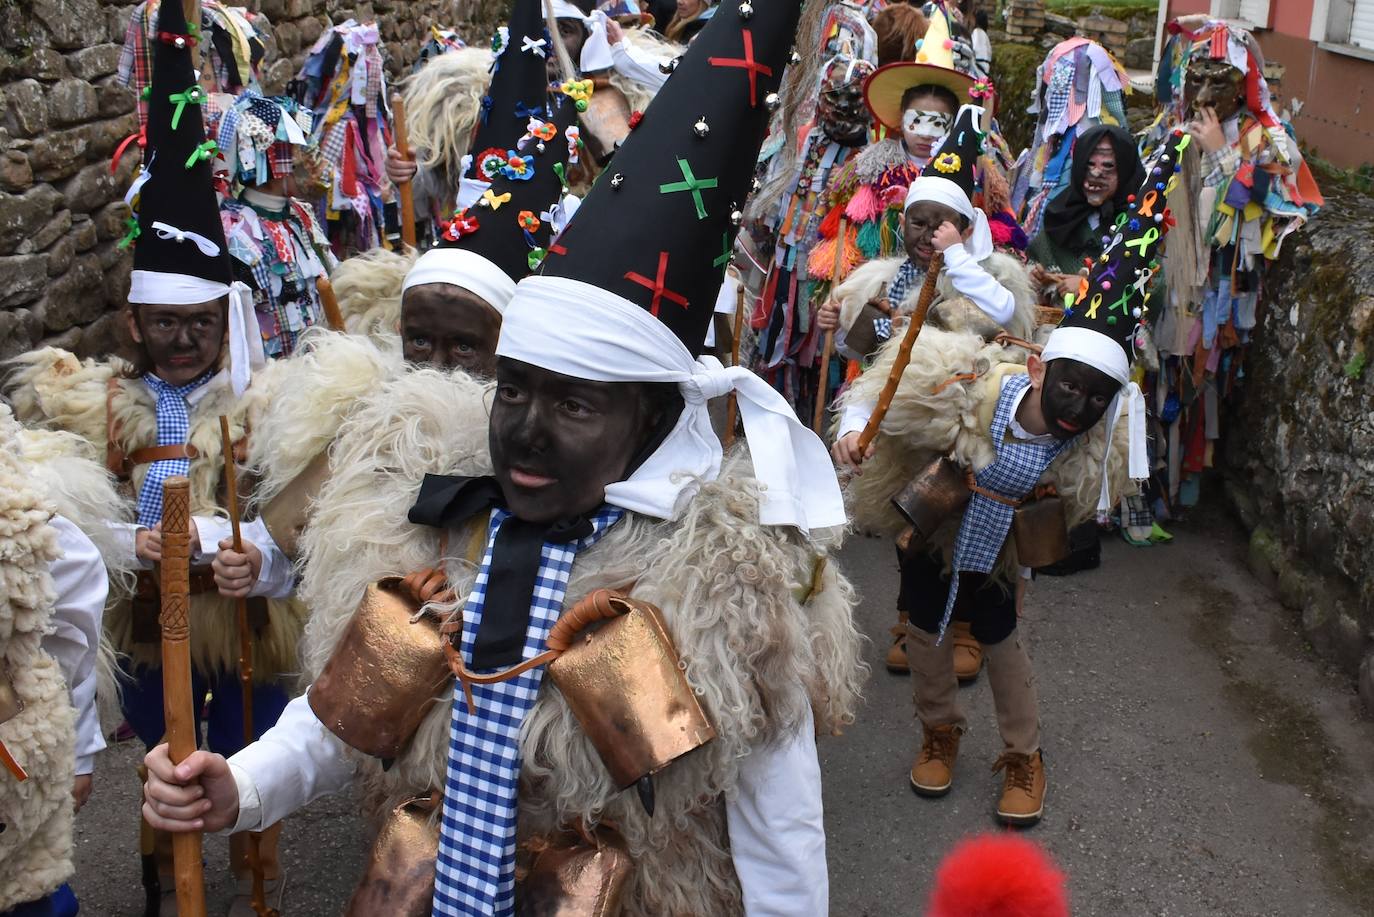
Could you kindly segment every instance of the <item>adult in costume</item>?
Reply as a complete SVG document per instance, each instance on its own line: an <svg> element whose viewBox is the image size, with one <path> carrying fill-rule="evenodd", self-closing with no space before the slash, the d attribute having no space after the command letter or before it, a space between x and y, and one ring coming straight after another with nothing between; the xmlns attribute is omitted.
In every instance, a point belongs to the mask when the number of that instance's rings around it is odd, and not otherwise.
<svg viewBox="0 0 1374 917"><path fill-rule="evenodd" d="M209 747L232 753L243 744L235 617L231 602L217 595L208 565L217 544L230 533L221 481L223 467L219 415L228 415L234 440L244 439L249 375L266 362L248 288L234 281L212 181L212 168L199 106L187 104L177 117L180 95L194 82L189 43L174 40L188 33L180 4L166 3L159 12L159 33L169 37L156 43L149 103L149 170L141 188L127 324L135 362L82 360L51 347L17 358L11 393L17 415L83 436L130 483L137 498L137 522L118 526L125 556L143 565L137 596L110 609L105 628L114 648L126 657L122 697L126 719L149 748L164 736L155 564L160 558L161 484L171 475L188 474L198 545L193 576L191 651L198 697L212 697L206 708ZM297 671L296 642L303 628L304 607L292 601L254 602L255 727L259 733L270 725L288 701L282 674ZM149 837L143 847L145 885L152 900L171 888L169 851ZM279 879L275 828L261 843L265 873L272 884ZM231 872L247 882L246 838L231 841ZM290 569L276 569L268 575L289 577Z"/></svg>
<svg viewBox="0 0 1374 917"><path fill-rule="evenodd" d="M961 108L958 121L942 150L940 162L927 165L928 176L911 182L904 195L901 232L907 256L869 261L836 288L833 299L820 314L821 327L836 330L837 347L858 366L864 366L915 308L933 253L942 251L942 267L926 322L935 327L976 334L988 342L1005 333L1027 340L1034 330L1034 299L1021 262L1012 256L995 251L987 214L973 206L974 172L985 138L978 128L982 110L972 105ZM955 621L955 669L963 682L974 679L982 667L982 651L964 619ZM908 671L905 649L911 594L899 594L898 619L885 663L890 671L901 673ZM867 417L851 409L842 417L838 433L842 439L861 430ZM838 445L840 460L852 460L847 443Z"/></svg>
<svg viewBox="0 0 1374 917"><path fill-rule="evenodd" d="M897 534L904 515L914 524L901 553L902 588L910 603L907 651L923 741L909 778L917 794L942 797L950 788L965 718L959 704L952 643L945 630L961 608L984 651L1004 751L995 765L1005 773L997 817L1008 824L1034 824L1043 812L1046 783L1033 674L1009 584L1021 567L1057 561L1045 547L1052 542L1067 550L1067 528L1109 507L1127 486L1126 478L1146 477L1144 401L1131 377L1129 355L1134 350L1168 216L1161 201L1155 209L1143 201L1145 191L1172 169L1173 148L1151 169L1122 229L1095 263L1079 294L1039 355L966 335L926 329L918 340L875 442L876 452L849 485L857 522ZM862 374L844 398L858 408L874 402L899 348L894 340L880 352L873 371ZM897 495L915 472L905 495Z"/></svg>
<svg viewBox="0 0 1374 917"><path fill-rule="evenodd" d="M851 716L860 674L850 586L824 557L827 533L845 517L825 448L771 389L746 372L697 359L731 244L733 208L750 186L748 144L758 144L795 29L797 5L758 5L746 18L732 1L705 28L615 160L622 182L597 184L538 276L522 281L504 317L489 436L482 437L485 389L465 376L418 372L396 381L365 418L369 440L325 491L308 537L305 592L315 609L307 667L323 674L287 714L292 721L230 761L199 753L174 771L161 749L149 756L149 816L181 831L269 821L360 775L385 806L441 789L433 894L411 913L498 914L568 903L550 892L549 852L576 857L607 909L624 914L826 913L828 900L814 732L831 730ZM409 580L447 623L444 651L461 681L397 749L377 747L381 735L314 712L334 709L325 687L347 668L347 633L362 625L350 611L378 573L434 566L443 572ZM641 620L658 620L680 660L629 691L621 680L640 653L620 650L587 671L580 688L562 677L571 649L552 662L537 656L561 611L627 606L602 588L627 594ZM666 690L686 704L691 731L669 730L672 761L634 756L612 776L601 753L638 747L638 728L615 736L577 720ZM753 453L723 458L706 413L707 397L735 389ZM347 751L332 728L393 758L385 770L378 760ZM601 844L563 842L559 830L577 826ZM601 701L584 707L585 687L609 686ZM530 857L524 883L516 881L517 848ZM182 807L202 787L209 804ZM595 645L606 628L576 638ZM659 730L662 707L644 725Z"/></svg>

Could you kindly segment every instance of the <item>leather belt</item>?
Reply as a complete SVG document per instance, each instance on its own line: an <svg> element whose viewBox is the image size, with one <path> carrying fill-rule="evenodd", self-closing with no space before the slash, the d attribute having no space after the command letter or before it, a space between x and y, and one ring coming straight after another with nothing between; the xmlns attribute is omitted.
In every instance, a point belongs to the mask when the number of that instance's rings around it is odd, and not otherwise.
<svg viewBox="0 0 1374 917"><path fill-rule="evenodd" d="M141 465L161 461L181 459L192 460L199 457L199 451L192 445L188 443L140 448L129 453L127 457L128 462L133 465Z"/></svg>

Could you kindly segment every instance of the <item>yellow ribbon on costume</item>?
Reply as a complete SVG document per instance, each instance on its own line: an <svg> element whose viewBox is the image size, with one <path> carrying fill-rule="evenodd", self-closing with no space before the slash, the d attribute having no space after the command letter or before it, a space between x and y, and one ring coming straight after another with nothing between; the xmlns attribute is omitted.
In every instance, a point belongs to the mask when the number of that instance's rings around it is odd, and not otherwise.
<svg viewBox="0 0 1374 917"><path fill-rule="evenodd" d="M495 195L489 187L482 193L482 199L492 211L496 211L504 204L510 201L512 196L509 191L499 195Z"/></svg>
<svg viewBox="0 0 1374 917"><path fill-rule="evenodd" d="M1101 293L1096 293L1091 299L1088 310L1085 317L1090 320L1097 318L1097 312L1103 301L1103 297Z"/></svg>

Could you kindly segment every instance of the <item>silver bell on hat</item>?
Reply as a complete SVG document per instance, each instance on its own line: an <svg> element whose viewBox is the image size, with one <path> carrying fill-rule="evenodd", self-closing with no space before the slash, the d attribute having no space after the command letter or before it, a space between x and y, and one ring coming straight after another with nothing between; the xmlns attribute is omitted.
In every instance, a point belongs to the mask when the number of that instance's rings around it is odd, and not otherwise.
<svg viewBox="0 0 1374 917"><path fill-rule="evenodd" d="M704 114L693 124L693 131L696 137L704 139L710 134L710 127Z"/></svg>
<svg viewBox="0 0 1374 917"><path fill-rule="evenodd" d="M738 14L742 21L747 21L752 18L754 11L752 3L748 0L744 0L738 7Z"/></svg>

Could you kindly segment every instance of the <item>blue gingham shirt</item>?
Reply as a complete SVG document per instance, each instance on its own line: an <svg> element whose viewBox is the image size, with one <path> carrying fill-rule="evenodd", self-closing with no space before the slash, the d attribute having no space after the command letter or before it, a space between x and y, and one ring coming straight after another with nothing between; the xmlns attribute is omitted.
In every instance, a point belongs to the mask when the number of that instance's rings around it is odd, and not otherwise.
<svg viewBox="0 0 1374 917"><path fill-rule="evenodd" d="M462 689L455 689L432 912L435 917L509 917L514 914L514 879L520 762L519 740L522 723L535 702L544 672L540 666L501 683L471 685L476 711L469 715ZM529 659L543 651L548 633L561 614L568 581L577 553L595 543L625 514L620 508L604 507L591 518L593 533L571 543L544 543L522 658ZM461 651L467 664L481 623L497 531L511 513L497 508L492 513L482 565L463 611Z"/></svg>
<svg viewBox="0 0 1374 917"><path fill-rule="evenodd" d="M200 377L182 386L172 386L151 373L145 374L142 379L156 398L157 446L185 445L189 438L189 407L188 396L213 378L216 370L212 369ZM163 509L163 483L174 475L189 475L190 463L187 458L151 462L141 487L137 507L137 524L150 528L160 522Z"/></svg>

